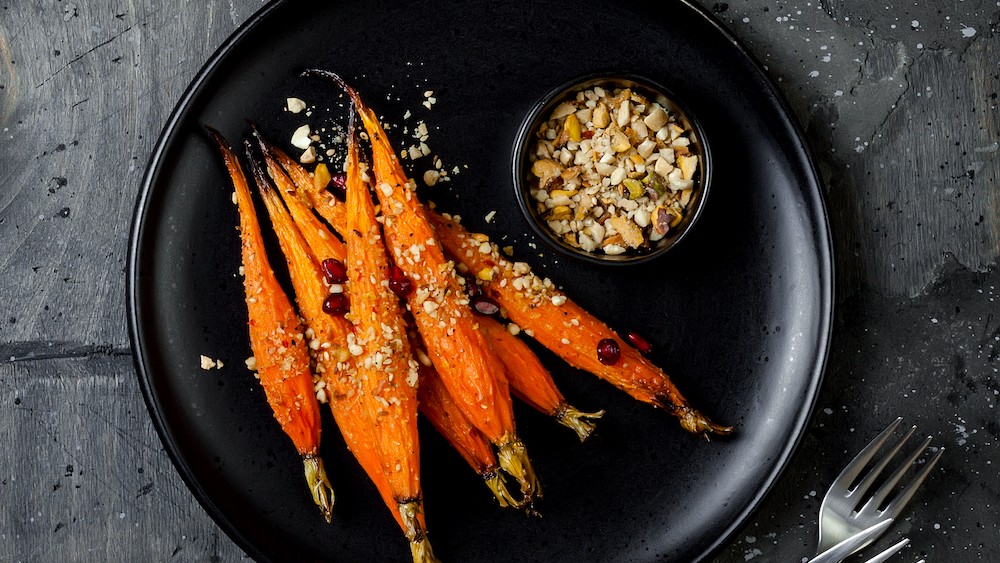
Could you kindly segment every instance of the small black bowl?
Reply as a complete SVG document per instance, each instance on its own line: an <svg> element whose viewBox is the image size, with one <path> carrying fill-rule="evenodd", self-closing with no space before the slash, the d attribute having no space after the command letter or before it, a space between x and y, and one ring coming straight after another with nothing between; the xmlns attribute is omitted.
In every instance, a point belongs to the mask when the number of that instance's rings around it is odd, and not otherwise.
<svg viewBox="0 0 1000 563"><path fill-rule="evenodd" d="M518 131L512 153L513 184L518 203L535 234L551 248L562 255L596 265L618 266L645 263L662 256L686 237L704 210L711 182L711 154L701 125L667 88L650 79L627 73L614 74L604 73L590 75L570 81L551 90L537 102L527 114ZM536 201L530 195L529 179L532 162L529 153L534 145L535 133L559 103L574 98L578 92L598 87L610 90L627 87L658 103L674 115L676 120L689 134L691 152L699 156L698 167L692 197L682 221L663 238L655 242L648 250L637 252L630 250L624 254L610 255L599 252L590 252L571 246L552 232L536 208Z"/></svg>

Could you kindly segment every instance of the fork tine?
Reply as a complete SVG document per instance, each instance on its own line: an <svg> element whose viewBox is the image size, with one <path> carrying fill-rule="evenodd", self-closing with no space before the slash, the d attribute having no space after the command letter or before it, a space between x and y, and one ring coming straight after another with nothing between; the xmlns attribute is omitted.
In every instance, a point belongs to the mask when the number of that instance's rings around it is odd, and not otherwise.
<svg viewBox="0 0 1000 563"><path fill-rule="evenodd" d="M901 422L903 418L899 417L894 421L865 447L844 469L832 483L831 488L838 487L846 490L866 465L874 456L877 451L887 439L895 430Z"/></svg>
<svg viewBox="0 0 1000 563"><path fill-rule="evenodd" d="M906 485L900 493L886 508L884 513L893 517L899 514L915 493L918 488L929 475L946 449L942 446L926 463L925 465L912 481Z"/></svg>
<svg viewBox="0 0 1000 563"><path fill-rule="evenodd" d="M877 510L885 500L894 490L896 485L917 459L925 452L931 441L931 437L928 436L915 451L910 454L896 469L886 480L859 511L860 512L867 510ZM894 457L897 452L893 451L887 458Z"/></svg>
<svg viewBox="0 0 1000 563"><path fill-rule="evenodd" d="M898 453L914 432L917 427L913 426L906 433L906 434L893 445L889 451L882 455L879 461L853 490L849 491L848 496L859 495L865 495L873 483L882 473L886 467Z"/></svg>
<svg viewBox="0 0 1000 563"><path fill-rule="evenodd" d="M883 563L909 543L909 538L905 538L867 561L864 563Z"/></svg>

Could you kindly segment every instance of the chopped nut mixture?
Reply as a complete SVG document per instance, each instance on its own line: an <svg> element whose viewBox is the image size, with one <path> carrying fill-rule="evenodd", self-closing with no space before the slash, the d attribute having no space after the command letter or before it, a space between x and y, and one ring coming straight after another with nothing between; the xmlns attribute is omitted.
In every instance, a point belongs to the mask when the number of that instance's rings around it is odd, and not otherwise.
<svg viewBox="0 0 1000 563"><path fill-rule="evenodd" d="M659 104L628 88L609 90L595 87L578 93L575 97L559 104L537 131L529 155L532 164L529 176L530 192L539 213L554 234L570 245L588 252L602 252L610 255L641 252L665 236L682 221L691 200L700 156L691 152L691 132L678 123L677 117Z"/></svg>

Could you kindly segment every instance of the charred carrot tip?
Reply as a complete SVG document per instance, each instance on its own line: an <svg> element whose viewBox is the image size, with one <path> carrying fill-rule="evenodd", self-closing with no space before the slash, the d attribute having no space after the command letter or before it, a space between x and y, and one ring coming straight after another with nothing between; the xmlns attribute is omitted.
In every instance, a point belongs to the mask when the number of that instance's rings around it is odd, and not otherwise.
<svg viewBox="0 0 1000 563"><path fill-rule="evenodd" d="M331 71L319 69L308 69L302 72L301 76L308 77L313 77L324 78L332 81L345 91L349 95L356 106L363 107L360 97L355 89L349 85L337 74Z"/></svg>
<svg viewBox="0 0 1000 563"><path fill-rule="evenodd" d="M251 134L257 142L257 144L260 150L266 158L274 158L274 146L267 141L264 137L256 123L250 120L246 120L251 129Z"/></svg>
<svg viewBox="0 0 1000 563"><path fill-rule="evenodd" d="M204 127L212 137L218 148L222 154L223 158L226 163L233 163L236 159L235 153L232 147L219 131L210 126L205 123Z"/></svg>
<svg viewBox="0 0 1000 563"><path fill-rule="evenodd" d="M251 170L258 187L262 194L272 192L273 188L270 180L260 163L254 156L252 150L252 146L249 141L245 141L244 146Z"/></svg>
<svg viewBox="0 0 1000 563"><path fill-rule="evenodd" d="M322 69L307 69L301 73L301 76L306 77L316 77L323 78L334 81L339 86L347 92L353 98L357 95L356 91L350 86L337 74L331 71Z"/></svg>
<svg viewBox="0 0 1000 563"><path fill-rule="evenodd" d="M218 130L207 124L203 124L203 126L210 134L215 142L222 148L226 148L232 150L228 143Z"/></svg>

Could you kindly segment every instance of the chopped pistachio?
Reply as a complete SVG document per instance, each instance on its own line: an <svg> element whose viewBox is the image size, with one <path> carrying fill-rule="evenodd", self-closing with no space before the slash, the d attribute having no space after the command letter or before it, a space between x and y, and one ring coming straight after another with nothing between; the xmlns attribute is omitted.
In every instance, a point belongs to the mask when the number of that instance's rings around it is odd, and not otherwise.
<svg viewBox="0 0 1000 563"><path fill-rule="evenodd" d="M635 200L641 197L645 194L645 189L640 181L632 178L626 178L622 183L625 189L628 199Z"/></svg>
<svg viewBox="0 0 1000 563"><path fill-rule="evenodd" d="M667 190L667 183L665 179L655 172L649 172L642 182L647 186L653 189L658 196L663 195Z"/></svg>

